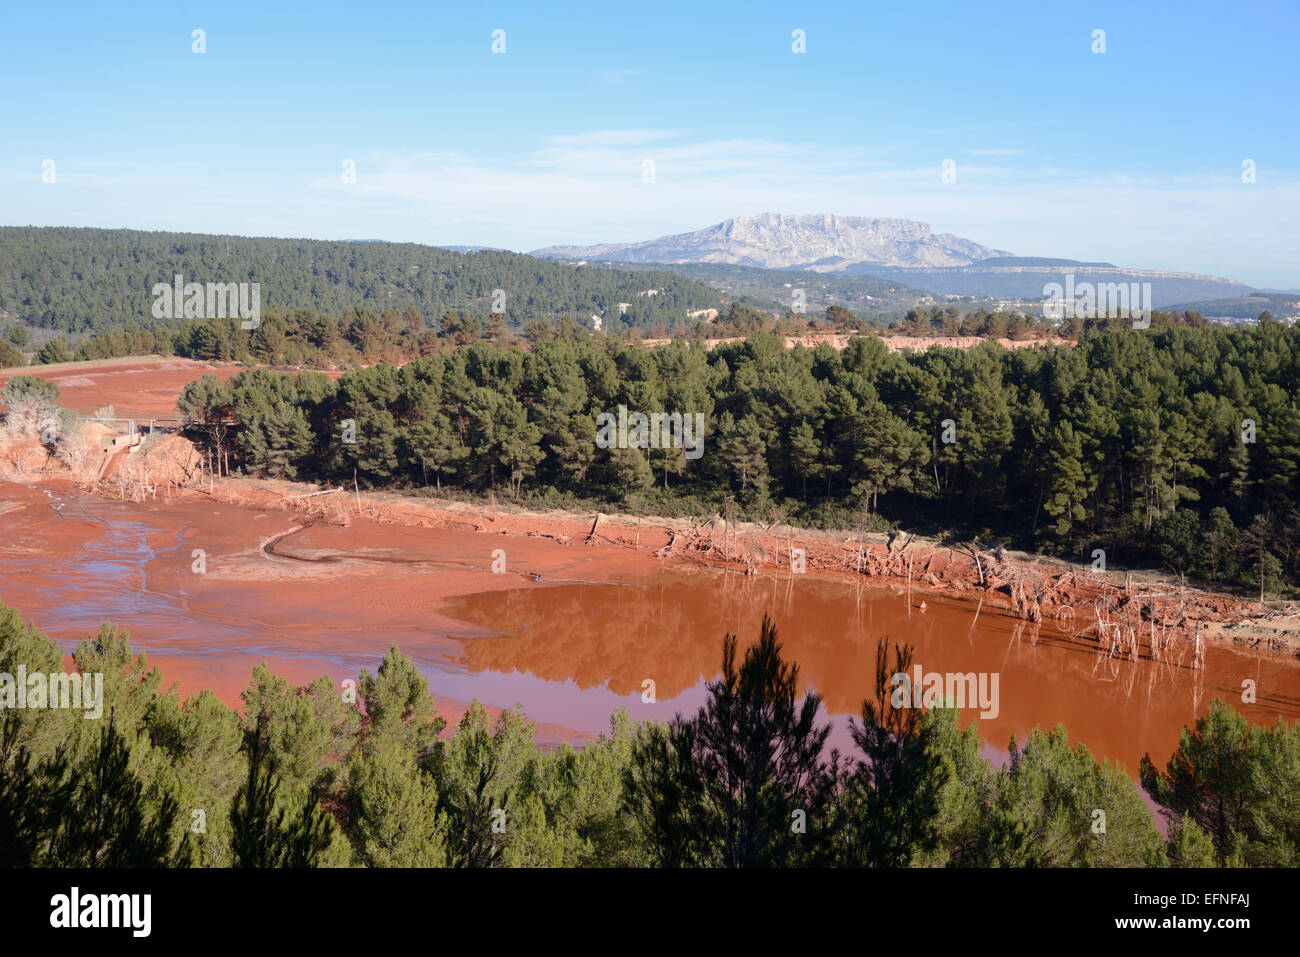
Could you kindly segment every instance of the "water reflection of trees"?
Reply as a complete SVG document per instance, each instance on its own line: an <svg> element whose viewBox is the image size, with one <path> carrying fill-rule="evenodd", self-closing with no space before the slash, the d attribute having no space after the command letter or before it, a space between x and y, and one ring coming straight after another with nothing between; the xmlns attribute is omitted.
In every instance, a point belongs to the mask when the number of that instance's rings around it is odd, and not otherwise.
<svg viewBox="0 0 1300 957"><path fill-rule="evenodd" d="M778 622L787 653L800 663L803 683L818 690L833 713L856 713L873 676L875 645L884 634L915 642L935 667L955 649L961 656L952 667L986 667L985 653L972 638L968 609L932 607L927 614L910 612L904 595L890 590L854 588L822 580L698 572L698 577L667 576L657 584L621 586L570 584L487 593L451 600L445 612L497 634L493 637L464 639L465 662L470 671L527 672L548 680L573 680L581 689L606 686L617 694L640 693L643 679L653 678L659 699L668 699L716 675L722 634L753 635L765 609ZM958 635L965 636L960 649L945 648ZM985 608L985 624L994 621Z"/></svg>
<svg viewBox="0 0 1300 957"><path fill-rule="evenodd" d="M641 692L644 678L654 679L659 698L673 697L714 672L721 635L701 629L689 602L666 600L660 588L566 585L489 593L450 601L447 613L497 633L494 637L465 640L465 661L471 671L528 672L548 680L572 679L582 689L605 686L620 696Z"/></svg>
<svg viewBox="0 0 1300 957"><path fill-rule="evenodd" d="M795 585L786 577L698 573L695 577L667 576L656 584L619 586L560 585L468 596L448 603L447 613L496 633L500 636L464 640L466 666L472 671L527 672L549 680L571 679L582 689L607 685L616 694L640 693L644 678L654 679L659 700L667 700L716 675L723 633L753 636L766 609L780 627L786 654L800 663L802 684L817 689L832 713L856 713L873 674L876 642L887 633L933 642L943 616L908 615L903 596L877 590L872 594L834 582L804 579Z"/></svg>
<svg viewBox="0 0 1300 957"><path fill-rule="evenodd" d="M875 645L883 635L912 643L926 669L960 672L998 670L1002 675L1003 709L997 732L1060 719L1081 732L1102 727L1116 740L1146 727L1186 721L1214 694L1239 697L1242 662L1227 649L1214 649L1209 667L1196 669L1170 649L1158 659L1112 654L1087 630L1092 618L1039 624L1011 620L1002 611L931 598L926 612L918 612L901 592L791 576L745 576L704 570L687 574L667 573L646 584L621 586L564 584L481 594L451 601L446 612L496 634L463 641L465 664L472 672L527 673L556 682L571 680L581 689L607 687L618 695L640 694L644 679L654 679L658 699L665 702L715 676L723 633L753 636L766 609L779 627L789 658L800 663L801 684L818 690L832 714L856 713L873 678ZM1300 671L1278 664L1261 687L1259 705L1244 710L1296 714Z"/></svg>

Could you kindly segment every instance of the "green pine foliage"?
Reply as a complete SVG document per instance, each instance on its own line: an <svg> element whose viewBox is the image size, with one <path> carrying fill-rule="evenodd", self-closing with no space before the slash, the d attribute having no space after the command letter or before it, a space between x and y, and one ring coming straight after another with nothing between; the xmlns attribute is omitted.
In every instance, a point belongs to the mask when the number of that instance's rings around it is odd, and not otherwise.
<svg viewBox="0 0 1300 957"><path fill-rule="evenodd" d="M27 325L81 333L109 332L130 323L136 334L155 328L153 287L182 275L185 282L259 283L261 308L286 315L300 309L338 315L357 307L382 310L443 319L445 331L454 339L473 341L498 304L495 289L505 292L504 319L521 327L526 320L552 317L601 315L607 330L686 324L686 312L722 306L718 293L701 283L667 271L571 266L506 251L460 252L408 243L340 242L63 227L0 227L0 315L11 315ZM230 326L203 326L206 351L218 352L229 346ZM283 330L263 327L255 337L262 348L275 350ZM370 329L356 329L357 335L383 337L383 322Z"/></svg>
<svg viewBox="0 0 1300 957"><path fill-rule="evenodd" d="M1192 728L1184 728L1179 747L1162 771L1146 755L1140 769L1142 786L1164 809L1172 824L1199 829L1213 845L1219 864L1294 867L1300 862L1300 797L1293 782L1300 769L1300 739L1294 727L1280 720L1272 729L1252 725L1218 699ZM1181 843L1201 845L1206 842L1183 837ZM1196 853L1192 846L1185 853Z"/></svg>
<svg viewBox="0 0 1300 957"><path fill-rule="evenodd" d="M724 638L722 676L708 685L706 704L693 716L638 724L616 711L607 732L581 747L538 748L532 723L516 706L494 716L476 700L449 734L419 671L395 648L351 687L323 678L296 688L261 666L243 694L243 718L206 691L182 701L119 631L106 626L76 649L75 670L104 676L103 718L89 721L75 709L7 708L0 714L0 866L461 867L792 866L944 867L1295 866L1300 857L1300 723L1256 728L1219 701L1189 730L1163 772L1144 759L1140 780L1171 824L1164 840L1126 771L1069 742L1065 729L1034 730L1000 770L981 755L976 725L961 728L958 709L897 707L890 699L890 675L911 665L911 650L880 643L876 682L851 730L857 753L846 760L827 750L817 694L798 695L798 665L784 659L779 634L767 620L742 655L737 637ZM0 604L0 671L62 672L63 656L55 644Z"/></svg>
<svg viewBox="0 0 1300 957"><path fill-rule="evenodd" d="M27 366L26 355L8 341L0 340L0 369Z"/></svg>
<svg viewBox="0 0 1300 957"><path fill-rule="evenodd" d="M717 867L800 866L823 864L829 860L830 833L827 824L838 772L836 762L826 763L823 754L830 727L816 723L821 700L815 692L797 697L799 665L782 660L778 630L765 615L758 639L737 662L738 638L732 634L724 637L722 677L708 685L708 701L693 718L676 717L668 727L637 744L625 781L629 806L634 808L661 865Z"/></svg>

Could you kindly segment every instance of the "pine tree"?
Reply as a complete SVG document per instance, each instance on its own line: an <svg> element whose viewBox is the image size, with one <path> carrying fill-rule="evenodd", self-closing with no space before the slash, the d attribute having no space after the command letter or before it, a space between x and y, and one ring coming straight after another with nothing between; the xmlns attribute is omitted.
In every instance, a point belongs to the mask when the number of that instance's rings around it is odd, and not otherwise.
<svg viewBox="0 0 1300 957"><path fill-rule="evenodd" d="M1258 733L1245 718L1216 698L1206 715L1198 718L1194 729L1183 729L1178 750L1170 757L1165 771L1158 770L1147 754L1140 763L1141 785L1173 821L1186 814L1211 837L1221 862L1238 849L1243 838L1242 830L1247 817L1250 791L1251 759L1257 747Z"/></svg>
<svg viewBox="0 0 1300 957"><path fill-rule="evenodd" d="M737 664L737 637L724 637L722 678L707 684L708 700L693 719L675 718L666 731L637 743L626 779L629 804L648 833L660 863L734 867L764 865L786 866L823 861L828 849L828 824L830 801L837 773L834 755L829 766L821 759L830 726L817 727L816 716L822 699L813 691L798 700L799 668L783 659L778 631L765 615L758 640Z"/></svg>
<svg viewBox="0 0 1300 957"><path fill-rule="evenodd" d="M431 775L418 767L410 754L396 742L385 741L356 754L352 776L356 796L353 811L354 842L361 862L370 867L440 867L446 864L446 815L438 809L437 788Z"/></svg>
<svg viewBox="0 0 1300 957"><path fill-rule="evenodd" d="M434 769L442 810L449 816L448 843L449 863L459 867L487 867L498 865L514 827L510 821L521 777L529 761L535 757L534 726L515 709L503 711L497 721L495 731L490 728L486 710L476 698L463 716L455 736L438 744Z"/></svg>
<svg viewBox="0 0 1300 957"><path fill-rule="evenodd" d="M98 746L73 767L71 792L66 807L60 815L51 838L48 865L59 867L111 868L177 866L188 856L172 834L180 811L174 796L166 791L157 793L131 770L128 744L111 716L100 732ZM137 746L147 748L147 742Z"/></svg>
<svg viewBox="0 0 1300 957"><path fill-rule="evenodd" d="M322 810L315 794L303 787L295 797L281 796L281 781L267 766L267 733L265 720L259 720L256 727L247 734L248 774L246 782L237 794L229 814L233 865L240 868L317 867L327 863L326 856L341 840L337 825L331 816Z"/></svg>
<svg viewBox="0 0 1300 957"><path fill-rule="evenodd" d="M261 720L248 736L248 771L245 785L238 793L230 812L232 840L233 867L264 868L276 867L282 862L287 834L285 809L276 810L276 801L279 785L265 765L266 749L264 724Z"/></svg>
<svg viewBox="0 0 1300 957"><path fill-rule="evenodd" d="M820 462L822 451L821 445L813 428L807 421L801 421L790 433L790 461L795 474L799 477L801 489L801 500L807 501L807 487L809 478L818 479L825 470Z"/></svg>
<svg viewBox="0 0 1300 957"><path fill-rule="evenodd" d="M1082 443L1069 422L1064 420L1053 429L1051 441L1044 453L1044 471L1047 480L1046 493L1043 508L1047 515L1055 520L1052 530L1055 540L1060 543L1067 543L1075 526L1084 520L1087 514L1084 505L1091 492L1084 467Z"/></svg>

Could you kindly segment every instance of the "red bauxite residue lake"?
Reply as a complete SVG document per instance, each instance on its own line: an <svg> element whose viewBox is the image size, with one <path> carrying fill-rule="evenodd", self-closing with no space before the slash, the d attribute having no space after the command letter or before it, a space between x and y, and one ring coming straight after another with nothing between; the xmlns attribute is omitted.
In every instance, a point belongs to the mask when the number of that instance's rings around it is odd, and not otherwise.
<svg viewBox="0 0 1300 957"><path fill-rule="evenodd" d="M841 715L856 714L872 683L878 639L913 644L916 662L927 672L998 673L998 715L982 720L970 709L962 720L978 721L987 751L1003 750L1011 737L1060 722L1097 754L1119 760L1132 774L1146 751L1162 764L1177 744L1179 732L1220 695L1258 724L1300 717L1300 663L1289 657L1211 645L1205 669L1100 657L1093 641L1069 638L1049 622L1035 628L985 605L900 588L805 575L747 575L691 567L612 545L566 545L544 538L386 525L359 518L349 527L319 524L304 528L302 515L215 502L129 504L104 501L59 488L0 483L0 598L68 648L107 620L130 631L135 645L187 694L209 686L232 706L260 661L299 684L325 673L338 680L375 666L394 643L422 668L441 711L453 717L475 696L494 708L521 703L545 741L578 740L604 730L613 709L625 706L634 718L666 718L703 702L704 683L718 674L724 632L752 642L765 611L777 622L788 656L800 663L803 686L819 691L837 722L836 745L847 747ZM493 549L505 551L506 572L491 572ZM1241 702L1244 678L1256 683L1256 702ZM656 703L641 700L645 681L654 681ZM195 572L195 549L203 553L203 572Z"/></svg>

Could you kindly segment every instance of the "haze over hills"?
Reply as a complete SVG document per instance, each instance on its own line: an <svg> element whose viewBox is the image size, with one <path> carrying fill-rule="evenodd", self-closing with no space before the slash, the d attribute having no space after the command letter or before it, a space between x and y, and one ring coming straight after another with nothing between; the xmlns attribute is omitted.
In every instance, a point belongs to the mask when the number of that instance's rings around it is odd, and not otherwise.
<svg viewBox="0 0 1300 957"><path fill-rule="evenodd" d="M1257 319L1265 310L1278 319L1289 321L1300 320L1300 292L1280 293L1268 293L1257 290L1248 294L1236 297L1205 301L1191 301L1175 304L1172 308L1178 311L1191 311L1200 313L1207 318L1244 321Z"/></svg>
<svg viewBox="0 0 1300 957"><path fill-rule="evenodd" d="M1151 282L1152 305L1158 308L1178 302L1240 297L1252 291L1251 287L1231 279L1183 272L1133 269L1102 262L1082 262L1069 259L1020 256L947 233L935 234L928 224L910 220L821 215L783 215L768 213L733 218L700 230L637 243L545 247L532 252L536 256L555 259L675 265L704 263L878 277L940 294L1022 300L1042 299L1044 286L1073 274L1075 283Z"/></svg>
<svg viewBox="0 0 1300 957"><path fill-rule="evenodd" d="M1050 260L1051 265L1039 264L1018 257L1011 260L992 258L968 266L908 269L863 263L855 266L848 273L892 280L941 294L1035 301L1044 299L1044 287L1051 282L1065 285L1067 275L1073 275L1076 288L1080 283L1151 283L1151 306L1161 308L1188 301L1209 301L1247 296L1254 292L1251 287L1234 280L1191 273L1123 268L1106 263L1096 264L1065 260Z"/></svg>

